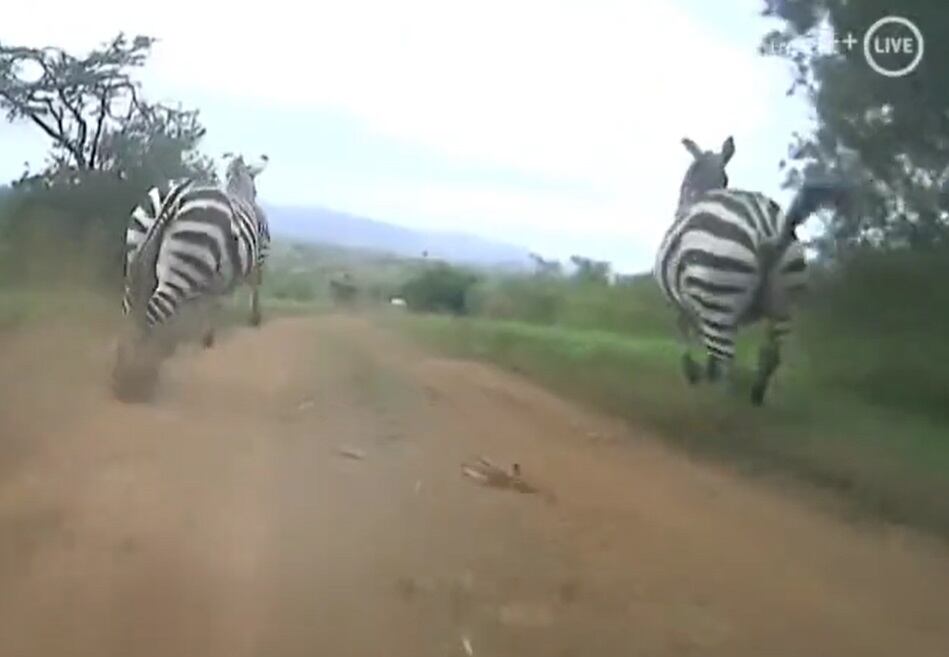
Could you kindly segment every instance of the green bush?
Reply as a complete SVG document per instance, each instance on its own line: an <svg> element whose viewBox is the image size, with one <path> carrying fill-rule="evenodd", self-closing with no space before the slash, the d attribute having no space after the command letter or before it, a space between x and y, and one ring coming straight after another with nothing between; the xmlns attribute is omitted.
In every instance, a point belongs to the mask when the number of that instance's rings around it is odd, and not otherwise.
<svg viewBox="0 0 949 657"><path fill-rule="evenodd" d="M449 313L459 315L468 313L468 293L478 281L478 277L466 270L442 263L424 269L409 278L401 287L401 294L412 311Z"/></svg>
<svg viewBox="0 0 949 657"><path fill-rule="evenodd" d="M480 284L473 291L469 305L474 314L494 319L515 320L536 324L562 326L572 328L602 330L633 335L663 335L674 328L671 313L651 277L637 277L622 285L615 285L550 276L519 275L500 278Z"/></svg>
<svg viewBox="0 0 949 657"><path fill-rule="evenodd" d="M313 301L318 297L317 290L317 283L312 277L304 275L270 271L265 276L262 291L267 296L282 300L305 302Z"/></svg>
<svg viewBox="0 0 949 657"><path fill-rule="evenodd" d="M861 253L850 259L835 271L824 273L813 282L800 317L801 342L809 361L809 373L817 383L850 390L871 402L949 416L949 262L949 251L927 253Z"/></svg>
<svg viewBox="0 0 949 657"><path fill-rule="evenodd" d="M566 296L560 312L559 323L566 327L602 330L638 336L673 335L674 325L672 321L673 314L661 296L658 287L652 279L647 277L625 285L574 285Z"/></svg>
<svg viewBox="0 0 949 657"><path fill-rule="evenodd" d="M73 281L77 279L114 288L121 285L123 266L125 234L132 209L144 200L148 187L160 181L147 181L138 175L122 180L112 173L96 171L84 171L76 174L74 181L59 179L49 187L41 180L29 181L10 190L0 201L0 243L5 248L0 268L4 280L14 282Z"/></svg>
<svg viewBox="0 0 949 657"><path fill-rule="evenodd" d="M484 282L473 289L469 298L469 307L472 313L496 319L512 319L541 324L551 324L556 322L561 301L563 296L561 286L557 280L538 277L512 276Z"/></svg>

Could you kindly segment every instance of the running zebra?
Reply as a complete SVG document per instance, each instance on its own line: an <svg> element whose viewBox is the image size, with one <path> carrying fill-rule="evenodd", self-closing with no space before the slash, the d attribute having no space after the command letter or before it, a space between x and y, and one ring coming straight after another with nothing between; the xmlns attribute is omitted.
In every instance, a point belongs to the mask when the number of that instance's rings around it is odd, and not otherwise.
<svg viewBox="0 0 949 657"><path fill-rule="evenodd" d="M683 138L683 144L693 157L682 184L676 218L661 242L653 272L667 300L676 308L685 348L682 362L686 379L692 384L702 379L702 370L689 353L696 330L701 336L708 358L704 374L713 382L733 361L735 337L740 327L762 320L766 321L766 337L760 348L756 377L750 394L753 405L762 405L769 380L779 365L781 340L789 332L792 306L806 286L805 252L795 233L797 227L819 207L836 205L844 198L842 185L805 183L785 214L775 201L757 192L729 189L725 168L735 152L733 137L726 138L719 152L702 151L693 140Z"/></svg>
<svg viewBox="0 0 949 657"><path fill-rule="evenodd" d="M270 236L267 219L256 200L255 178L266 166L266 155L259 165L246 164L242 156L232 157L227 167L225 187L197 184L189 179L170 182L166 189L155 187L148 191L148 201L133 210L126 235L125 284L122 310L127 319L126 333L120 340L114 383L120 396L139 394L152 387L157 377L157 363L174 346L165 329L184 307L196 307L203 316L205 323L203 342L209 348L214 341L214 315L220 299L245 283L251 287L250 324L257 326L262 322L258 288L262 281L262 269L269 250Z"/></svg>

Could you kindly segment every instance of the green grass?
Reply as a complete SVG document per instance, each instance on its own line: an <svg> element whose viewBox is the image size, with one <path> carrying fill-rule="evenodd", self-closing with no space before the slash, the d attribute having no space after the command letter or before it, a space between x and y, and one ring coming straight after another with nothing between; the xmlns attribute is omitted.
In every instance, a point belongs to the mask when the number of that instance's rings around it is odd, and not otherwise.
<svg viewBox="0 0 949 657"><path fill-rule="evenodd" d="M0 332L29 329L47 324L66 322L107 331L116 331L122 321L120 293L90 287L61 284L57 285L36 285L20 287L0 287ZM326 299L318 299L307 301L274 297L264 294L260 299L265 318L314 315L331 310L333 305ZM218 327L223 329L248 323L248 289L242 288L233 296L224 300L217 322Z"/></svg>
<svg viewBox="0 0 949 657"><path fill-rule="evenodd" d="M395 321L398 327L421 341L458 356L483 359L531 377L551 389L632 421L691 452L726 460L753 471L788 474L843 493L855 511L868 512L894 522L923 527L949 537L949 447L946 424L935 418L876 406L830 387L816 387L808 378L808 368L789 365L780 373L765 408L754 409L747 400L749 374L738 376L732 387L689 387L679 373L679 346L669 339L625 336L601 332L480 319L459 319L436 316L408 316ZM747 340L742 351L749 352Z"/></svg>
<svg viewBox="0 0 949 657"><path fill-rule="evenodd" d="M0 331L13 330L43 323L51 323L61 321L65 318L73 319L88 324L101 325L119 317L121 313L121 296L109 297L105 294L88 288L65 285L53 286L43 285L41 286L5 287L0 288Z"/></svg>

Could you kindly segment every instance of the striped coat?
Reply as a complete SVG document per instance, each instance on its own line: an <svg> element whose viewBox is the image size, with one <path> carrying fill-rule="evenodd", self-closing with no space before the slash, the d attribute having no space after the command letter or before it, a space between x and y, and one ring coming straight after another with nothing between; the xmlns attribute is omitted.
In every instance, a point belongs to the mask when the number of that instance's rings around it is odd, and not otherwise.
<svg viewBox="0 0 949 657"><path fill-rule="evenodd" d="M692 339L699 337L707 355L706 376L713 381L733 362L736 336L741 327L763 320L767 323L766 339L760 350L757 375L752 391L752 403L761 404L770 379L779 364L781 340L789 330L793 305L807 285L804 248L795 236L795 228L820 206L837 202L841 188L829 185L805 185L786 214L775 201L760 193L728 188L725 167L735 150L730 137L718 153L703 151L688 139L683 141L694 158L681 188L679 209L656 254L654 275L664 295L677 311L679 327L686 346L682 364L687 379L693 383L702 378L702 370L690 356Z"/></svg>
<svg viewBox="0 0 949 657"><path fill-rule="evenodd" d="M238 156L228 165L225 188L196 184L189 180L175 181L163 188L156 187L149 190L147 201L133 210L126 236L125 283L123 311L132 328L121 351L117 368L121 378L128 362L153 370L142 362L156 359L153 342L162 328L171 323L185 307L200 306L205 317L204 344L210 346L214 339L213 312L219 299L246 282L251 288L251 324L258 325L261 320L258 288L269 249L270 235L267 219L257 203L254 178L264 167L251 167Z"/></svg>

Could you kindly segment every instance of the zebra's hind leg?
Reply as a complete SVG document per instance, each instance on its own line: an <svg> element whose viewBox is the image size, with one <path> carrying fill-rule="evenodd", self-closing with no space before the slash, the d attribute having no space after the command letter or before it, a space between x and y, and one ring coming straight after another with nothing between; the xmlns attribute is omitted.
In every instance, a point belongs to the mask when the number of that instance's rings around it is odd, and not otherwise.
<svg viewBox="0 0 949 657"><path fill-rule="evenodd" d="M262 316L259 297L259 288L262 281L262 273L259 266L251 277L251 309L249 321L250 325L258 328L262 322Z"/></svg>
<svg viewBox="0 0 949 657"><path fill-rule="evenodd" d="M751 395L752 404L756 406L762 406L770 380L780 363L780 338L786 330L782 321L769 321L765 340L759 348L758 365L755 381L752 388Z"/></svg>
<svg viewBox="0 0 949 657"><path fill-rule="evenodd" d="M701 332L707 355L706 370L706 375L710 383L720 382L723 378L729 378L734 372L732 365L734 357L735 326L726 322L703 319L701 323Z"/></svg>
<svg viewBox="0 0 949 657"><path fill-rule="evenodd" d="M691 345L693 332L690 318L684 313L680 313L677 322L684 348L684 352L682 358L682 367L684 375L689 384L696 385L701 379L701 368L691 355Z"/></svg>
<svg viewBox="0 0 949 657"><path fill-rule="evenodd" d="M208 299L202 303L203 317L203 330L201 336L201 344L206 349L212 348L215 342L215 321L219 311L220 305L217 299Z"/></svg>
<svg viewBox="0 0 949 657"><path fill-rule="evenodd" d="M262 324L262 314L260 308L259 295L258 288L255 286L252 291L251 296L251 310L249 322L251 326L258 327Z"/></svg>
<svg viewBox="0 0 949 657"><path fill-rule="evenodd" d="M694 385L700 382L701 378L701 368L698 363L694 360L689 352L683 353L682 362L683 373L686 379L690 384Z"/></svg>
<svg viewBox="0 0 949 657"><path fill-rule="evenodd" d="M707 377L710 382L717 382L721 377L723 365L720 359L714 355L710 354L707 359L706 374Z"/></svg>

